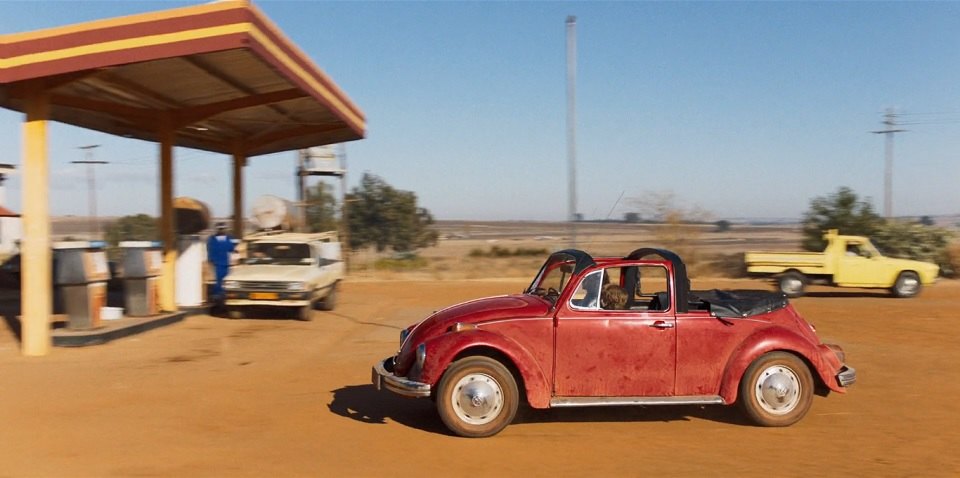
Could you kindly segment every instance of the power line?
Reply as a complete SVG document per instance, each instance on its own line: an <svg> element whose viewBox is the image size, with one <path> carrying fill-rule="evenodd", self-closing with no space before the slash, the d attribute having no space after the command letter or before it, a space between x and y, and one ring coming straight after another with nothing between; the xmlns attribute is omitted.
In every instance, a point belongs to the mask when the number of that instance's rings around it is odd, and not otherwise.
<svg viewBox="0 0 960 478"><path fill-rule="evenodd" d="M885 161L884 184L884 217L891 218L893 213L892 202L892 172L894 155L893 151L894 145L894 134L908 131L906 130L897 128L898 125L896 121L897 114L895 113L893 108L888 108L884 115L884 119L882 123L886 126L883 130L873 131L871 133L885 135Z"/></svg>
<svg viewBox="0 0 960 478"><path fill-rule="evenodd" d="M96 193L96 188L94 170L93 165L108 164L108 161L103 161L93 160L93 150L101 145L85 145L77 148L85 152L85 160L72 161L73 164L87 164L88 194L88 204L90 219L89 217L91 234L96 234L92 237L100 237L100 232L99 224L97 220Z"/></svg>

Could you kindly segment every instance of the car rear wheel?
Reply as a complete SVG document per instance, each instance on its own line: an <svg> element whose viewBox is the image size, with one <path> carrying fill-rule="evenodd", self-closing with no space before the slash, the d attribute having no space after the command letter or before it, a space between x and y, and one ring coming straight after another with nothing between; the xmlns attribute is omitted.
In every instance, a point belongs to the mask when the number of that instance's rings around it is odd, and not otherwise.
<svg viewBox="0 0 960 478"><path fill-rule="evenodd" d="M902 298L912 297L916 295L920 292L922 286L919 277L915 272L909 271L901 272L892 288L892 292L894 296Z"/></svg>
<svg viewBox="0 0 960 478"><path fill-rule="evenodd" d="M807 279L802 273L794 271L789 271L779 276L777 282L779 290L788 297L793 298L804 296Z"/></svg>
<svg viewBox="0 0 960 478"><path fill-rule="evenodd" d="M488 437L496 434L512 422L517 412L519 396L517 384L511 372L500 362L484 356L473 356L456 361L448 369L439 383L436 398L438 412L442 421L455 434L465 437Z"/></svg>
<svg viewBox="0 0 960 478"><path fill-rule="evenodd" d="M773 427L789 426L800 420L807 413L812 403L813 391L813 380L810 370L804 362L793 354L782 352L772 352L762 356L752 363L741 379L739 405L749 419L758 425Z"/></svg>

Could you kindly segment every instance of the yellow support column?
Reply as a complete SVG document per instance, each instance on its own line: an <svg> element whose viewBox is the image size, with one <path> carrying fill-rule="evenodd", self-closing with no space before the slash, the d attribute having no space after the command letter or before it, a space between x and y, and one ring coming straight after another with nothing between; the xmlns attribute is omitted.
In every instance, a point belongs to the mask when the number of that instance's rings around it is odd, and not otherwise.
<svg viewBox="0 0 960 478"><path fill-rule="evenodd" d="M52 258L50 232L48 191L49 183L49 169L47 145L47 118L49 114L49 95L41 92L32 92L27 99L26 120L23 131L23 145L22 236L21 249L22 259L21 296L22 312L21 316L22 354L26 356L43 356L49 353L51 346L50 316L52 312Z"/></svg>
<svg viewBox="0 0 960 478"><path fill-rule="evenodd" d="M243 177L243 169L246 165L246 158L239 148L237 148L233 155L233 229L233 236L236 238L242 238L244 233L243 220L243 192L244 188Z"/></svg>
<svg viewBox="0 0 960 478"><path fill-rule="evenodd" d="M159 286L160 307L163 311L172 312L177 310L176 299L176 265L178 246L174 227L173 194L173 153L174 133L169 121L161 119L162 127L158 135L160 142L160 177L161 181L160 192L160 235L163 246L163 264Z"/></svg>

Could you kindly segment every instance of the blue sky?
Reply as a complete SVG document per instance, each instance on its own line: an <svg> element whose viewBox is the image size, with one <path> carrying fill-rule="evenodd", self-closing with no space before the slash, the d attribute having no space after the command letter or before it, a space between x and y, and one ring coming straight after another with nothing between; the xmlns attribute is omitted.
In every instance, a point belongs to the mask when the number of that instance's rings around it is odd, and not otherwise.
<svg viewBox="0 0 960 478"><path fill-rule="evenodd" d="M351 187L365 171L378 175L396 188L413 191L437 219L516 220L564 220L567 214L565 18L577 16L577 209L587 218L623 217L634 199L653 193L671 192L682 206L706 208L714 218L798 218L814 198L848 186L883 210L883 137L868 132L880 129L884 109L894 107L910 132L896 135L893 202L895 215L960 214L960 3L876 2L823 3L539 2L361 2L261 1L254 3L361 107L368 119L368 138L346 145ZM56 124L51 127L51 214L87 213L85 170L69 162L83 157L77 146L100 143L95 157L111 163L97 168L99 215L157 214L157 146ZM0 32L11 33L198 3L194 2L0 2ZM230 158L202 152L177 149L175 195L193 196L210 204L216 216L229 215ZM294 152L253 158L247 172L247 208L260 193L294 199ZM0 110L0 142L6 146L0 163L20 164L21 115ZM20 182L15 176L6 189L8 207L20 210Z"/></svg>

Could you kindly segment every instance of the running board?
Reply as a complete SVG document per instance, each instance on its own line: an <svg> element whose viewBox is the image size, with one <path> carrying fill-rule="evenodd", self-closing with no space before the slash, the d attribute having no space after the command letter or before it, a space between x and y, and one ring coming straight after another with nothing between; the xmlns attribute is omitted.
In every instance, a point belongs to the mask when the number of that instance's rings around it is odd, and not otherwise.
<svg viewBox="0 0 960 478"><path fill-rule="evenodd" d="M678 396L674 397L555 397L551 399L550 406L555 408L568 407L607 406L624 406L635 405L644 406L667 405L716 405L725 403L720 396Z"/></svg>

